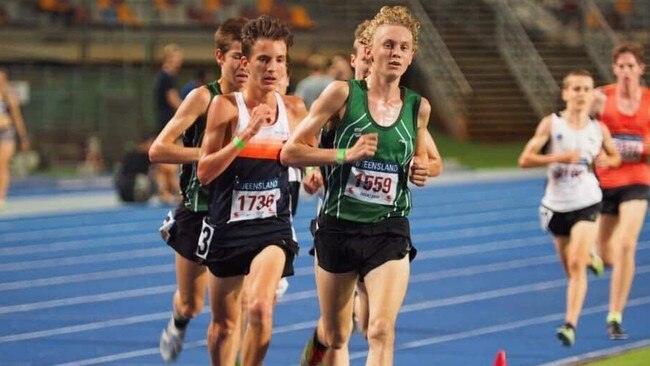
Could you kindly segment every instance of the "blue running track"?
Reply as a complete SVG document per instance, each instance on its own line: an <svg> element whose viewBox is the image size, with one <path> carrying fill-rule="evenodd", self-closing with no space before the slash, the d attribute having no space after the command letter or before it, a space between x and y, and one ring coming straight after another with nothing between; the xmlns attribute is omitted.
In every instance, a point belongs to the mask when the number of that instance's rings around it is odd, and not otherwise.
<svg viewBox="0 0 650 366"><path fill-rule="evenodd" d="M548 235L538 228L537 209L543 186L542 178L514 178L506 180L435 184L423 189L413 189L415 207L411 217L413 241L420 252L413 263L410 285L397 325L395 365L492 365L498 350L505 349L509 365L563 364L587 357L650 344L650 226L647 221L638 244L636 277L623 321L631 339L624 341L609 341L605 328L610 271L602 279L589 275L589 288L574 347L564 349L555 338L555 329L563 321L566 281ZM158 352L159 335L169 318L175 281L172 251L161 240L156 230L168 209L154 206L121 206L76 214L64 213L0 219L0 365L163 365ZM302 249L287 294L276 307L274 335L265 365L278 366L296 365L302 348L313 329L318 311L311 256L306 253L311 245L308 223L315 210L315 199L302 200L295 223ZM207 310L189 325L185 348L176 365L208 365L205 337L209 314ZM351 342L351 365L364 365L367 348L365 340L356 333ZM38 191L50 197L67 193L53 188ZM28 193L16 188L10 200Z"/></svg>

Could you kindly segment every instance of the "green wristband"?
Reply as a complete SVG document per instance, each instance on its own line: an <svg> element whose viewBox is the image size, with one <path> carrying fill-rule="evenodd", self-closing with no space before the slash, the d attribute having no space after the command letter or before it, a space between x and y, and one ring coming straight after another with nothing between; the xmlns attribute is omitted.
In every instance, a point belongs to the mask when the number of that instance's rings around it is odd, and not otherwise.
<svg viewBox="0 0 650 366"><path fill-rule="evenodd" d="M240 150L243 150L245 147L245 143L239 136L235 136L232 141L235 146Z"/></svg>
<svg viewBox="0 0 650 366"><path fill-rule="evenodd" d="M341 165L344 164L345 154L347 149L337 149L337 155L336 160L337 164Z"/></svg>

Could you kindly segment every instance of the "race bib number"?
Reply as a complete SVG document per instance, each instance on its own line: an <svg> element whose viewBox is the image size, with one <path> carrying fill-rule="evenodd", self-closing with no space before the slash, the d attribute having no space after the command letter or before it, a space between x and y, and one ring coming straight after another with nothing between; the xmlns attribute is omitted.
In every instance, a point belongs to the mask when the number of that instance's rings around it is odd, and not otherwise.
<svg viewBox="0 0 650 366"><path fill-rule="evenodd" d="M236 183L232 196L230 222L267 218L277 216L277 203L281 196L278 179L266 182L244 183Z"/></svg>
<svg viewBox="0 0 650 366"><path fill-rule="evenodd" d="M207 222L205 218L204 218L201 230L201 234L200 234L195 253L196 256L205 260L209 252L210 244L211 244L214 232L214 228L209 224Z"/></svg>
<svg viewBox="0 0 650 366"><path fill-rule="evenodd" d="M540 221L541 230L548 231L548 227L551 220L553 216L553 211L541 205L539 209Z"/></svg>
<svg viewBox="0 0 650 366"><path fill-rule="evenodd" d="M174 211L170 210L167 214L160 227L159 230L161 236L165 242L169 242L168 241L171 235L171 230L175 223L174 215Z"/></svg>
<svg viewBox="0 0 650 366"><path fill-rule="evenodd" d="M395 199L399 177L399 166L397 163L372 160L366 160L357 162L352 166L345 189L345 195L365 202L384 205L392 205Z"/></svg>
<svg viewBox="0 0 650 366"><path fill-rule="evenodd" d="M589 173L587 164L554 164L551 169L552 174L552 178L556 183L561 184L565 184L573 182L578 182Z"/></svg>
<svg viewBox="0 0 650 366"><path fill-rule="evenodd" d="M644 148L643 139L641 136L635 135L614 135L613 138L615 145L617 149L621 155L622 160L625 162L637 162L641 161Z"/></svg>

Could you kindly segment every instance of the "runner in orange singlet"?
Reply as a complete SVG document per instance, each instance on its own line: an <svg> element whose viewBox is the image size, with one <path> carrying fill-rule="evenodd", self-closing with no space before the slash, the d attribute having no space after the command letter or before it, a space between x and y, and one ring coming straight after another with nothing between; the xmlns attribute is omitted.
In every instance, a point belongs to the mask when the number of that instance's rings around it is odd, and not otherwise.
<svg viewBox="0 0 650 366"><path fill-rule="evenodd" d="M599 247L601 255L606 265L613 267L610 289L609 313L607 317L608 331L610 339L626 339L627 335L621 326L622 322L622 313L628 298L635 272L635 253L638 239L648 207L648 197L650 185L650 168L648 164L648 155L650 151L650 89L641 86L640 81L644 71L644 49L639 45L626 43L616 47L613 53L613 71L616 76L616 83L599 88L594 111L599 118L609 129L624 163L618 168L600 168L596 170L603 192L603 204L599 227Z"/></svg>

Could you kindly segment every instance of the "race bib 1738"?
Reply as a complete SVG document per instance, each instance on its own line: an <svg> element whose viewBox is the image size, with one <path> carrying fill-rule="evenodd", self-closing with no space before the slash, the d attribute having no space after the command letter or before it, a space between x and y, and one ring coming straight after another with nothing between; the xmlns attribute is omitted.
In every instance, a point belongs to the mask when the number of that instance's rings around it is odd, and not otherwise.
<svg viewBox="0 0 650 366"><path fill-rule="evenodd" d="M251 182L236 182L235 187L232 194L230 222L258 219L277 216L277 203L281 196L281 192L278 179L274 179L269 181Z"/></svg>

